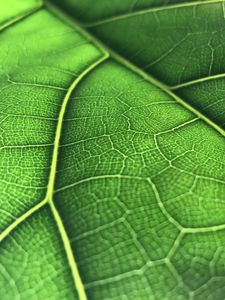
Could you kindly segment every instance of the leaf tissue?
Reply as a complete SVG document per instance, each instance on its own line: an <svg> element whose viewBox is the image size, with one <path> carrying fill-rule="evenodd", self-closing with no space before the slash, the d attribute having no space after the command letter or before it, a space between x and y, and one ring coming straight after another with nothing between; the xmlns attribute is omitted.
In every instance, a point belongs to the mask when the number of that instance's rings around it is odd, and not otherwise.
<svg viewBox="0 0 225 300"><path fill-rule="evenodd" d="M225 4L224 0L57 0L7 0L0 3L0 299L9 300L225 300L225 289L225 36Z"/></svg>

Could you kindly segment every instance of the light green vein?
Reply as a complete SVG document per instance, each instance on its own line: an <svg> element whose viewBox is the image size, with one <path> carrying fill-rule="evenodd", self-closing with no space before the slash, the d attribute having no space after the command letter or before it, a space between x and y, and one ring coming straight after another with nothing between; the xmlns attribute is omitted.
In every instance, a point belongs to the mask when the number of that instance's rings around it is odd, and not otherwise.
<svg viewBox="0 0 225 300"><path fill-rule="evenodd" d="M101 58L92 64L74 80L67 92L63 101L59 116L56 132L54 146L52 161L50 174L48 188L46 197L48 201L60 233L64 246L64 247L71 270L74 281L75 287L78 293L80 300L87 300L87 299L83 284L79 274L78 268L75 260L68 236L65 229L62 221L53 201L54 186L56 173L57 164L59 151L60 140L63 122L64 117L68 102L69 102L71 95L75 88L82 79L90 72L102 62L108 58L108 54L104 54Z"/></svg>
<svg viewBox="0 0 225 300"><path fill-rule="evenodd" d="M201 227L191 228L189 227L181 229L183 230L183 233L187 233L191 234L196 233L206 233L220 231L225 230L225 224L221 224L219 225L214 225L206 227Z"/></svg>
<svg viewBox="0 0 225 300"><path fill-rule="evenodd" d="M49 200L50 207L58 227L59 232L61 236L69 265L71 270L75 285L75 287L79 297L79 300L87 300L87 299L83 283L79 274L78 268L74 257L69 238L68 237L64 226L61 218L52 200L50 202Z"/></svg>
<svg viewBox="0 0 225 300"><path fill-rule="evenodd" d="M56 190L55 189L55 193L61 192L63 191L79 185L85 183L87 183L93 181L116 178L117 179L128 179L143 180L141 181L145 180L145 177L132 176L126 175L117 174L114 174L110 175L103 175L91 177L85 178L73 183L69 185L64 186Z"/></svg>
<svg viewBox="0 0 225 300"><path fill-rule="evenodd" d="M149 178L147 180L150 185L152 188L159 207L164 216L166 217L168 221L174 225L177 229L181 231L183 230L183 226L182 226L170 215L165 207L164 203L162 202L158 191L156 186L153 181Z"/></svg>
<svg viewBox="0 0 225 300"><path fill-rule="evenodd" d="M59 147L60 145L60 139L62 127L63 120L66 108L71 95L73 91L79 82L90 72L97 66L102 62L108 58L108 54L104 52L104 55L98 60L87 68L86 68L84 72L76 78L69 88L63 101L63 102L59 116L56 132L53 154L52 162L50 174L48 187L47 196L48 199L52 199L51 198L53 194L54 184L55 180L57 163Z"/></svg>
<svg viewBox="0 0 225 300"><path fill-rule="evenodd" d="M4 238L6 238L11 232L13 230L20 224L24 222L23 221L27 220L26 219L37 211L41 208L47 203L47 199L45 198L44 200L39 203L35 206L33 207L21 216L19 217L4 230L0 235L0 242L2 242Z"/></svg>
<svg viewBox="0 0 225 300"><path fill-rule="evenodd" d="M224 4L224 0L205 0L207 1L203 1L187 2L183 3L158 7L149 8L123 14L103 19L95 22L82 24L85 28L99 26L105 24L124 19L140 15L168 10L177 9L187 7L204 5L208 4L219 3Z"/></svg>
<svg viewBox="0 0 225 300"><path fill-rule="evenodd" d="M26 11L22 14L11 19L2 24L0 24L0 31L2 31L7 28L22 20L40 10L41 7L43 7L43 3L40 3L38 6L28 11Z"/></svg>
<svg viewBox="0 0 225 300"><path fill-rule="evenodd" d="M175 86L169 87L171 90L176 90L178 89L187 87L193 85L209 81L219 79L225 78L225 74L224 73L222 74L218 74L209 76L194 80L183 83Z"/></svg>
<svg viewBox="0 0 225 300"><path fill-rule="evenodd" d="M134 269L120 274L114 275L114 276L90 282L85 284L85 288L87 289L91 289L95 287L99 287L107 284L111 284L122 280L130 278L133 276L143 276L144 274L148 269L149 268L162 265L165 264L165 258L161 259L153 261L150 260L145 263L142 267L138 269Z"/></svg>

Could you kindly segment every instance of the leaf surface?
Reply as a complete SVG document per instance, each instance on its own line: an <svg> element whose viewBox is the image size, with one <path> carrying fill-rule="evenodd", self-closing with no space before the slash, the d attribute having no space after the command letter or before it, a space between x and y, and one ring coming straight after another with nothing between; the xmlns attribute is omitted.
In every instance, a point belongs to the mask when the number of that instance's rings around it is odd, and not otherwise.
<svg viewBox="0 0 225 300"><path fill-rule="evenodd" d="M1 96L0 183L1 195L0 223L1 229L0 266L0 299L14 299L145 300L166 299L223 299L225 290L224 245L225 218L224 119L224 26L223 1L156 1L97 1L90 10L90 1L75 1L56 2L75 16L73 21L50 5L37 9L35 1L33 7L23 7L2 18L3 26L0 34L1 46L0 51L1 69L0 90ZM15 22L7 21L14 18Z"/></svg>

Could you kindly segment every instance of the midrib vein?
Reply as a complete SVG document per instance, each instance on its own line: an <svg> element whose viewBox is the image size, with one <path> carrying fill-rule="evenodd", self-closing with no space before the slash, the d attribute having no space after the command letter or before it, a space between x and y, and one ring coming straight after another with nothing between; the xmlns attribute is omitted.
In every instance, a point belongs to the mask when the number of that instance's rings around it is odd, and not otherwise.
<svg viewBox="0 0 225 300"><path fill-rule="evenodd" d="M127 59L116 52L107 46L97 38L90 33L84 28L82 26L77 20L75 20L60 10L54 4L47 2L46 5L50 11L52 11L57 17L61 19L65 22L79 30L81 34L85 36L96 45L105 52L110 54L111 57L115 59L115 60L143 78L145 80L151 83L163 91L168 95L175 100L186 109L193 113L193 114L201 119L211 127L215 129L218 132L225 138L225 130L215 123L202 113L190 105L174 93L173 92L170 87L164 84L158 80L148 73L147 73ZM225 0L215 0L217 1L211 0L213 1L205 1L204 3L209 2L207 3L218 2L222 2ZM195 1L191 3L196 3Z"/></svg>
<svg viewBox="0 0 225 300"><path fill-rule="evenodd" d="M95 22L87 23L82 23L82 26L87 28L92 27L98 26L120 20L136 16L141 15L148 13L152 13L169 10L182 8L186 7L197 6L216 3L224 3L224 0L208 0L204 1L199 1L187 2L175 4L171 4L164 6L147 8L127 13L122 14L115 16L109 17Z"/></svg>
<svg viewBox="0 0 225 300"><path fill-rule="evenodd" d="M7 21L6 21L2 24L0 24L0 32L12 26L22 20L26 18L40 10L43 6L42 2L39 6L37 6L30 10L23 12L21 15L14 17L11 19Z"/></svg>
<svg viewBox="0 0 225 300"><path fill-rule="evenodd" d="M54 183L55 181L57 164L60 141L61 134L63 121L67 105L71 95L78 83L89 73L97 66L102 62L108 58L108 54L105 52L102 57L92 64L81 73L74 81L69 88L67 92L63 101L62 106L60 111L57 125L55 138L54 145L52 161L50 172L48 187L47 195L46 196L47 198L52 200L52 198L54 187Z"/></svg>
<svg viewBox="0 0 225 300"><path fill-rule="evenodd" d="M58 120L55 137L53 151L52 160L47 190L45 199L29 210L24 214L18 218L3 231L0 235L0 242L11 233L11 231L24 221L30 216L36 212L45 205L49 204L51 210L58 228L59 232L61 236L65 251L72 274L74 281L75 287L79 297L79 300L87 300L86 294L84 288L82 281L80 277L76 262L73 254L69 239L64 226L61 218L54 204L53 199L54 188L56 173L60 142L61 133L62 131L63 121L67 106L72 93L80 81L96 67L108 58L108 53L104 52L101 58L94 62L79 75L73 82L70 86L63 100L61 108L59 115Z"/></svg>

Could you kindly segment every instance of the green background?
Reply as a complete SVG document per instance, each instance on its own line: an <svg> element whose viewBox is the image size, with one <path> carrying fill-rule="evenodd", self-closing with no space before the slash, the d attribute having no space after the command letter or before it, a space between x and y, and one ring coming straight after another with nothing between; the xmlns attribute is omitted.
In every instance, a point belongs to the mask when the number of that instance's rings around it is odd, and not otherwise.
<svg viewBox="0 0 225 300"><path fill-rule="evenodd" d="M0 235L0 300L46 299L109 300L183 300L224 300L225 290L225 118L225 42L225 5L223 1L163 1L145 0L139 1L79 0L54 1L50 4L39 1L11 0L0 5Z"/></svg>

